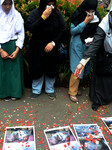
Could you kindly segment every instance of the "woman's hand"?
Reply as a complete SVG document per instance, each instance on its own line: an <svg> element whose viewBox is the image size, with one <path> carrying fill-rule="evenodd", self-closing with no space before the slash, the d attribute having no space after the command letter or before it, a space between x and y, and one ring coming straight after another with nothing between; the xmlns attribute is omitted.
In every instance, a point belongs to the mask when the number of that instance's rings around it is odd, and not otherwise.
<svg viewBox="0 0 112 150"><path fill-rule="evenodd" d="M15 51L8 57L13 60L14 58L15 60L17 56L17 52Z"/></svg>
<svg viewBox="0 0 112 150"><path fill-rule="evenodd" d="M1 55L2 58L5 59L9 58L9 55L6 51L2 50Z"/></svg>
<svg viewBox="0 0 112 150"><path fill-rule="evenodd" d="M50 52L53 48L53 46L51 42L47 44L44 50L46 51L44 52Z"/></svg>
<svg viewBox="0 0 112 150"><path fill-rule="evenodd" d="M84 67L80 62L76 68L74 75L78 77L79 77L81 73L84 68Z"/></svg>
<svg viewBox="0 0 112 150"><path fill-rule="evenodd" d="M16 59L17 55L19 51L19 47L16 47L16 50L8 57L13 60Z"/></svg>
<svg viewBox="0 0 112 150"><path fill-rule="evenodd" d="M52 12L52 7L51 6L47 8L46 8L43 13L42 15L44 15L47 19L49 17Z"/></svg>
<svg viewBox="0 0 112 150"><path fill-rule="evenodd" d="M84 21L84 22L86 25L91 22L94 18L94 15L87 15Z"/></svg>

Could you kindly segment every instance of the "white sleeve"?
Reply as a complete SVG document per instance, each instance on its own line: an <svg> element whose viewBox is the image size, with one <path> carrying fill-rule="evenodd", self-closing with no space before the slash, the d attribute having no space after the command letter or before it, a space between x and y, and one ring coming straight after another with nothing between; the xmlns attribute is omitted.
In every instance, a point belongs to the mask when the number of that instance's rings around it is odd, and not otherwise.
<svg viewBox="0 0 112 150"><path fill-rule="evenodd" d="M1 45L0 43L0 47L1 49Z"/></svg>
<svg viewBox="0 0 112 150"><path fill-rule="evenodd" d="M19 31L18 33L18 37L16 42L16 46L17 46L21 49L22 49L24 41L25 35L24 27L24 23L23 22L21 29L20 33Z"/></svg>
<svg viewBox="0 0 112 150"><path fill-rule="evenodd" d="M80 62L84 67L90 59L90 57L86 59L82 59Z"/></svg>

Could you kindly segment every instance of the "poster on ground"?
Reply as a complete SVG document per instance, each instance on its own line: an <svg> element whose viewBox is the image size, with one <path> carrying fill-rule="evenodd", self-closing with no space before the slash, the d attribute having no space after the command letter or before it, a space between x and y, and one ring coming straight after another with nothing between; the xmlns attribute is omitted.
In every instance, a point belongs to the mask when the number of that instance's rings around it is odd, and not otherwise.
<svg viewBox="0 0 112 150"><path fill-rule="evenodd" d="M6 129L4 139L3 150L36 150L35 141L35 131L34 126L20 126L18 127L6 127Z"/></svg>
<svg viewBox="0 0 112 150"><path fill-rule="evenodd" d="M112 117L104 117L102 118L101 118L103 122L106 126L112 135Z"/></svg>
<svg viewBox="0 0 112 150"><path fill-rule="evenodd" d="M82 150L82 148L81 148L79 143L73 133L70 127L69 126L66 126L62 127L56 128L45 130L44 129L44 133L48 143L48 145L50 149L51 150Z"/></svg>
<svg viewBox="0 0 112 150"><path fill-rule="evenodd" d="M73 127L75 131L76 135L76 136L82 147L82 150L111 150L104 137L103 136L103 135L97 124L74 124Z"/></svg>

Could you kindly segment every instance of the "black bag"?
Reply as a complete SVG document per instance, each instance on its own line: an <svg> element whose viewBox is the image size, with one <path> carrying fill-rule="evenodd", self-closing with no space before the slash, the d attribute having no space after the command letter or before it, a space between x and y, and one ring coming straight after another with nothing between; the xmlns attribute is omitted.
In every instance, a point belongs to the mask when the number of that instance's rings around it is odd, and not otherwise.
<svg viewBox="0 0 112 150"><path fill-rule="evenodd" d="M98 59L96 63L96 73L99 75L112 75L112 54L106 52L99 55L101 56L98 56Z"/></svg>
<svg viewBox="0 0 112 150"><path fill-rule="evenodd" d="M59 48L58 46L59 58L61 60L65 60L67 57L67 47L65 47L63 43L60 43Z"/></svg>

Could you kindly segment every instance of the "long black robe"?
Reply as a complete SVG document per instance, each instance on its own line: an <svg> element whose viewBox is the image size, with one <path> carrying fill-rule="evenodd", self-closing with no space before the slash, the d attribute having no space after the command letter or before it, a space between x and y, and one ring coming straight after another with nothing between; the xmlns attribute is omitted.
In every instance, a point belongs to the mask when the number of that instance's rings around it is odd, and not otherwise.
<svg viewBox="0 0 112 150"><path fill-rule="evenodd" d="M104 70L108 68L102 68L103 66L103 64L98 65L103 56L104 54L105 56L104 44L104 40L106 35L104 31L99 27L98 27L97 31L94 37L94 39L91 45L88 50L89 51L86 51L83 58L87 58L92 57L96 55L95 59L95 63L94 64L92 76L90 90L89 95L92 101L93 101L98 104L102 105L109 104L111 101L112 103L112 74L108 73L110 74L105 74L100 72L100 70ZM110 71L109 69L108 72ZM112 72L112 69L111 70Z"/></svg>
<svg viewBox="0 0 112 150"><path fill-rule="evenodd" d="M59 43L60 43L65 31L65 22L61 14L56 8L53 10L51 15L45 20L43 20L41 16L46 6L50 1L48 0L40 0L40 3L39 8L36 9L32 11L28 18L28 28L29 30L32 34L32 36L30 44L30 70L32 78L33 79L37 79L41 77L44 73L47 76L52 78L57 76L58 72L58 49ZM53 41L57 44L56 45L51 52L46 53L44 50L45 46L49 43L52 41ZM55 0L51 0L54 1L56 4Z"/></svg>

